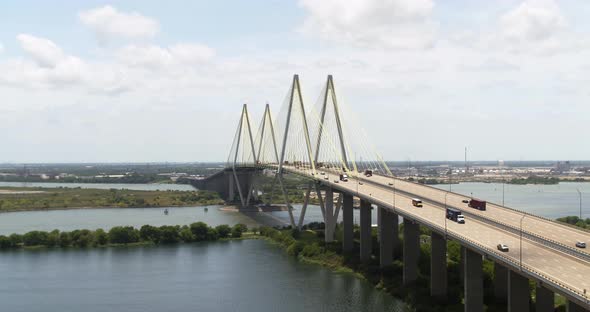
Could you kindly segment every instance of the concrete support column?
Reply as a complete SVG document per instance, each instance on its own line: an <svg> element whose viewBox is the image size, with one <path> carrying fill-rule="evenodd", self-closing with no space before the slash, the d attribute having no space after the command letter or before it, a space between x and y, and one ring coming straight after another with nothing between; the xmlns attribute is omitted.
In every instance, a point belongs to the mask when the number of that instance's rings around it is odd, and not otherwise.
<svg viewBox="0 0 590 312"><path fill-rule="evenodd" d="M324 219L325 227L324 231L325 235L325 242L333 242L334 238L333 231L333 226L332 222L334 222L333 217L334 214L333 191L331 188L327 188L325 192L325 215Z"/></svg>
<svg viewBox="0 0 590 312"><path fill-rule="evenodd" d="M566 311L569 312L585 312L590 311L573 302L568 300L566 307Z"/></svg>
<svg viewBox="0 0 590 312"><path fill-rule="evenodd" d="M552 291L544 287L538 283L536 287L536 312L554 312L554 300L555 296Z"/></svg>
<svg viewBox="0 0 590 312"><path fill-rule="evenodd" d="M400 245L399 232L399 217L396 213L390 212L391 218L393 236L392 237L392 248L394 257L399 257L398 246Z"/></svg>
<svg viewBox="0 0 590 312"><path fill-rule="evenodd" d="M460 250L460 263L459 268L460 278L460 282L464 287L465 275L465 252L466 248L465 247L461 245Z"/></svg>
<svg viewBox="0 0 590 312"><path fill-rule="evenodd" d="M447 252L446 240L444 236L435 232L432 232L431 237L431 296L442 298L446 297L447 291L447 261L446 250Z"/></svg>
<svg viewBox="0 0 590 312"><path fill-rule="evenodd" d="M353 196L345 193L341 194L343 197L342 209L343 213L343 235L342 242L343 246L343 251L347 253L352 251L354 247L354 235L353 212Z"/></svg>
<svg viewBox="0 0 590 312"><path fill-rule="evenodd" d="M407 285L408 284L413 282L417 279L418 273L418 259L420 251L419 232L419 225L411 220L404 218L404 235L403 258L403 283Z"/></svg>
<svg viewBox="0 0 590 312"><path fill-rule="evenodd" d="M393 219L392 214L385 208L379 206L379 213L380 217L378 221L378 227L380 239L379 243L380 245L380 265L382 268L391 264L393 260L393 247L392 243L393 239L393 227L392 223Z"/></svg>
<svg viewBox="0 0 590 312"><path fill-rule="evenodd" d="M508 312L514 312L529 311L530 292L527 278L513 271L509 271L508 278Z"/></svg>
<svg viewBox="0 0 590 312"><path fill-rule="evenodd" d="M494 264L494 290L495 298L497 302L505 303L507 301L508 287L508 269L504 266L496 262Z"/></svg>
<svg viewBox="0 0 590 312"><path fill-rule="evenodd" d="M463 260L464 266L464 312L483 312L483 280L482 259L481 255L467 248L464 248Z"/></svg>
<svg viewBox="0 0 590 312"><path fill-rule="evenodd" d="M361 200L360 215L360 258L361 262L369 262L371 257L372 246L371 245L372 241L371 234L371 205L368 201Z"/></svg>

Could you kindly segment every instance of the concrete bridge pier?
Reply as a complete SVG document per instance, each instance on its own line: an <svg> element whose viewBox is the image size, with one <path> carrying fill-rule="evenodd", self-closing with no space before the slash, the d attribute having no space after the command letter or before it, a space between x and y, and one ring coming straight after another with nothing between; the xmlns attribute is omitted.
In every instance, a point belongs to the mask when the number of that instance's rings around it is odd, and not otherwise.
<svg viewBox="0 0 590 312"><path fill-rule="evenodd" d="M371 204L365 200L361 200L360 215L360 261L366 263L370 261L372 248L371 221Z"/></svg>
<svg viewBox="0 0 590 312"><path fill-rule="evenodd" d="M467 248L464 248L463 262L464 266L464 312L483 312L483 280L482 257L481 255Z"/></svg>
<svg viewBox="0 0 590 312"><path fill-rule="evenodd" d="M407 285L413 282L417 279L418 273L418 259L420 251L419 233L419 225L413 221L406 218L404 218L404 235L403 258L403 284Z"/></svg>
<svg viewBox="0 0 590 312"><path fill-rule="evenodd" d="M354 247L354 234L353 211L353 196L346 193L342 193L341 196L343 196L342 210L343 214L343 227L342 248L345 253L351 253Z"/></svg>
<svg viewBox="0 0 590 312"><path fill-rule="evenodd" d="M528 279L514 271L510 270L508 274L508 312L514 312L529 311L530 297L530 293Z"/></svg>
<svg viewBox="0 0 590 312"><path fill-rule="evenodd" d="M431 296L441 299L446 297L447 291L447 254L446 256L447 249L446 240L444 236L433 231L431 235Z"/></svg>
<svg viewBox="0 0 590 312"><path fill-rule="evenodd" d="M554 312L554 299L555 297L554 292L546 288L541 284L537 282L536 291L536 312Z"/></svg>
<svg viewBox="0 0 590 312"><path fill-rule="evenodd" d="M508 286L508 269L500 263L494 262L494 293L496 302L503 303L507 302Z"/></svg>
<svg viewBox="0 0 590 312"><path fill-rule="evenodd" d="M325 237L325 242L333 242L334 238L334 231L333 233L334 226L333 222L336 222L333 217L334 213L333 192L332 188L327 188L325 192L325 215L324 219L325 227L324 231Z"/></svg>
<svg viewBox="0 0 590 312"><path fill-rule="evenodd" d="M382 268L391 264L393 260L393 238L394 240L393 223L394 219L393 217L393 213L390 213L387 209L383 207L378 208L380 218L378 220L378 227L380 239L379 241L380 247L380 265Z"/></svg>

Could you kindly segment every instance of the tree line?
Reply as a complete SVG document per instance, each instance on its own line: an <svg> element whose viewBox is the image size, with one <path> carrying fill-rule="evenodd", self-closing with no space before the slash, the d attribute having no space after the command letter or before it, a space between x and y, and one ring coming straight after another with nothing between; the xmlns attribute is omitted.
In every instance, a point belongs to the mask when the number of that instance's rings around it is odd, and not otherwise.
<svg viewBox="0 0 590 312"><path fill-rule="evenodd" d="M233 226L223 225L212 227L202 222L196 222L189 225L168 225L158 226L144 225L138 229L131 226L118 226L111 228L108 232L102 229L92 230L85 229L70 231L64 231L54 230L49 232L45 231L32 231L22 234L0 235L0 249L11 249L27 247L93 247L126 244L146 243L157 244L170 244L183 242L185 243L207 241L213 241L230 238L240 238L244 232L249 231L245 224L237 224Z"/></svg>

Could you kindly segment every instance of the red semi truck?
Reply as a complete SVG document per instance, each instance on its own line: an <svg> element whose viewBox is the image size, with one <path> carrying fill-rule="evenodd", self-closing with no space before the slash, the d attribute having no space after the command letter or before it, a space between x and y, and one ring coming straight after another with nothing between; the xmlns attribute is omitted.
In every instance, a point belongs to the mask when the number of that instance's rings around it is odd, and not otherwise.
<svg viewBox="0 0 590 312"><path fill-rule="evenodd" d="M469 207L473 208L483 211L487 210L486 209L486 201L481 200L472 198L469 202L468 205Z"/></svg>

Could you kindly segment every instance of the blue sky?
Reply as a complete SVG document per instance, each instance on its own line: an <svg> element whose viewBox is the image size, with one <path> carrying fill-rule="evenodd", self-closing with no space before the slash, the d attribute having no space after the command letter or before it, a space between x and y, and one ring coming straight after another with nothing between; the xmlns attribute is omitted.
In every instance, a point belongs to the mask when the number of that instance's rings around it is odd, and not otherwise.
<svg viewBox="0 0 590 312"><path fill-rule="evenodd" d="M464 146L468 146L472 159L590 159L590 145L584 143L590 128L589 82L590 58L590 2L582 0L553 0L444 1L426 0L172 1L157 1L23 1L0 4L0 139L3 143L0 162L216 161L227 158L242 103L248 103L253 117L258 120L267 101L275 112L279 112L293 74L300 74L306 105L314 106L327 74L334 74L340 101L354 111L361 125L349 125L364 128L385 160L462 160Z"/></svg>

